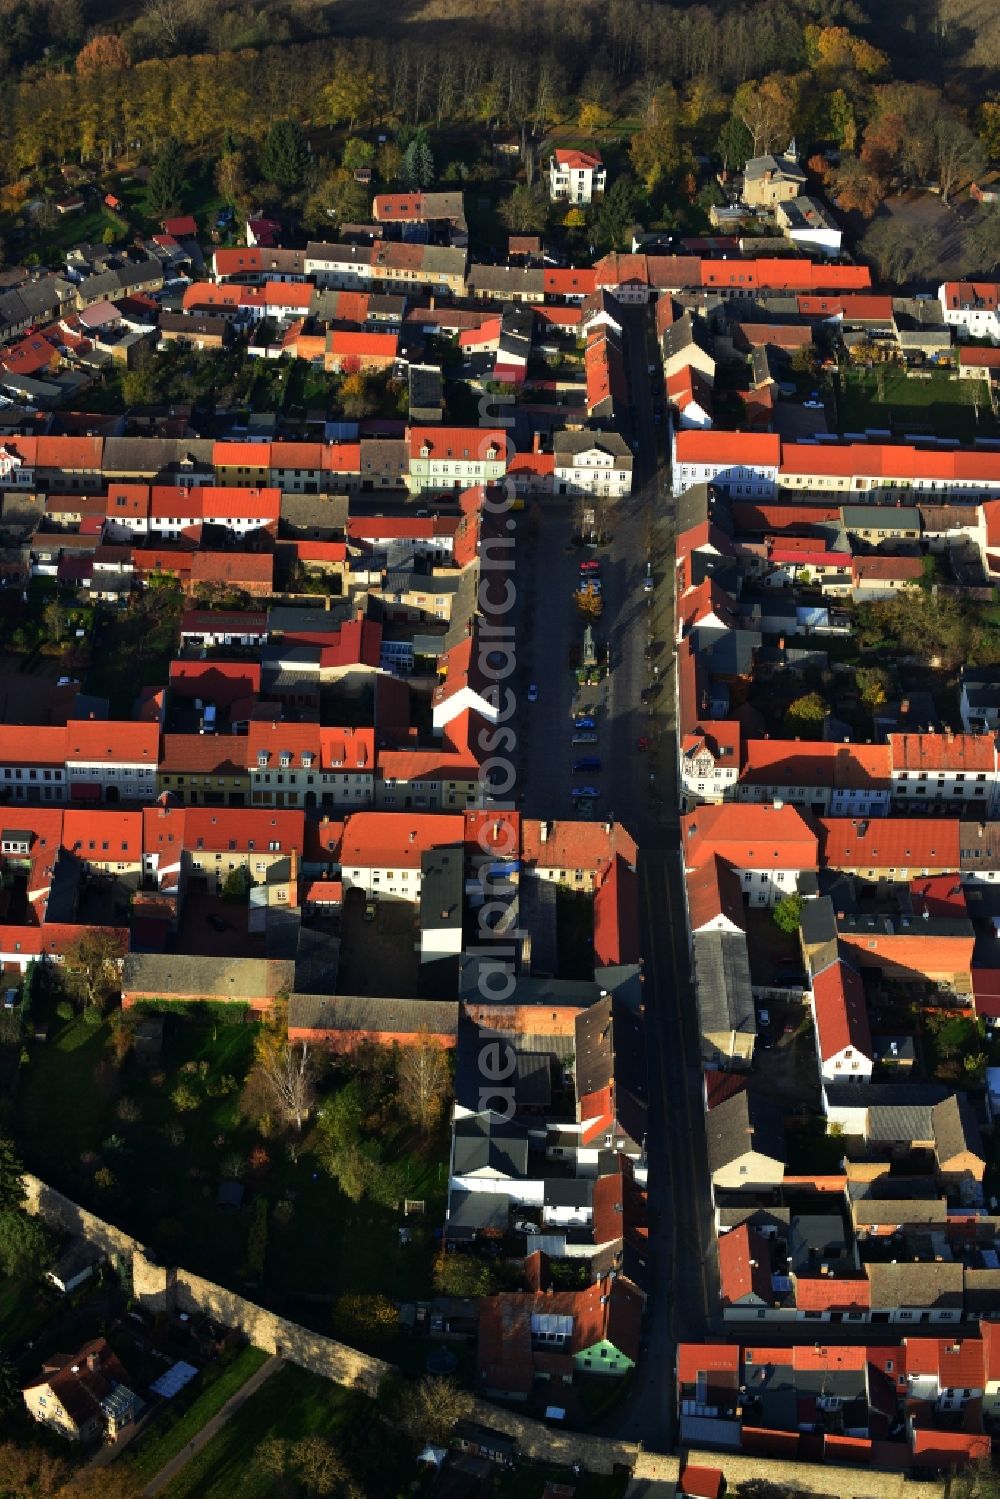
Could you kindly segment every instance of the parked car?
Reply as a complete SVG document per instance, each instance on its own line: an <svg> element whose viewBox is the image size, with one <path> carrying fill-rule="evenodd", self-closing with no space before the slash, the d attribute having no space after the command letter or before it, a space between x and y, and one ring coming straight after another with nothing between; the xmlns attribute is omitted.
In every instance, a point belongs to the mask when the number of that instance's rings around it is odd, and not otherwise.
<svg viewBox="0 0 1000 1499"><path fill-rule="evenodd" d="M584 787L574 788L571 792L571 796L573 800L589 799L594 800L600 796L600 789L592 786L582 786Z"/></svg>
<svg viewBox="0 0 1000 1499"><path fill-rule="evenodd" d="M596 732L588 731L584 731L573 735L571 743L574 745L595 744L598 742L598 736Z"/></svg>
<svg viewBox="0 0 1000 1499"><path fill-rule="evenodd" d="M590 771L600 772L602 763L600 757L596 756L587 756L574 761L572 767L574 773Z"/></svg>
<svg viewBox="0 0 1000 1499"><path fill-rule="evenodd" d="M532 682L528 687L527 696L528 703L535 703L538 699L538 688L536 683Z"/></svg>
<svg viewBox="0 0 1000 1499"><path fill-rule="evenodd" d="M653 591L654 587L654 582L651 565L647 564L646 572L644 577L643 586L644 591L649 592Z"/></svg>
<svg viewBox="0 0 1000 1499"><path fill-rule="evenodd" d="M650 740L648 736L640 736L637 740L637 750L641 752L649 751L650 746Z"/></svg>
<svg viewBox="0 0 1000 1499"><path fill-rule="evenodd" d="M586 715L577 717L574 722L574 728L579 731L582 730L594 730L596 727L596 720L591 716Z"/></svg>
<svg viewBox="0 0 1000 1499"><path fill-rule="evenodd" d="M595 573L599 572L601 568L601 564L599 560L595 558L591 558L580 563L580 573Z"/></svg>

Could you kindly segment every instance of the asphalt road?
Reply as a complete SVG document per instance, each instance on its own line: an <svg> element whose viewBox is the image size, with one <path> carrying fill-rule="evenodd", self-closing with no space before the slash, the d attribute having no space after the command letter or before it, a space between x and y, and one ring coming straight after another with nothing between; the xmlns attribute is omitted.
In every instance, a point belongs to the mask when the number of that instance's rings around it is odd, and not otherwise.
<svg viewBox="0 0 1000 1499"><path fill-rule="evenodd" d="M568 667L569 646L582 632L571 601L580 555L568 546L571 523L566 500L546 501L534 539L519 550L519 644L524 684L535 682L539 700L521 712L523 810L537 817L572 815L570 765L574 754L600 753L602 795L599 809L627 826L641 847L639 860L650 1098L649 1130L650 1228L654 1274L644 1328L645 1354L626 1397L601 1424L601 1433L640 1442L649 1450L670 1450L674 1439L673 1381L676 1341L700 1339L716 1327L718 1280L705 1147L698 1040L690 978L679 869L671 638L673 622L673 524L662 428L654 420L654 389L661 382L649 308L624 308L627 362L634 415L627 435L637 441L634 493L613 509L613 540L600 551L605 612L596 632L609 642L610 679L599 703L599 743L591 750L570 747L574 687ZM642 588L648 562L656 585L651 595ZM650 753L637 750L640 736L653 740ZM644 705L640 694L649 687L654 696Z"/></svg>

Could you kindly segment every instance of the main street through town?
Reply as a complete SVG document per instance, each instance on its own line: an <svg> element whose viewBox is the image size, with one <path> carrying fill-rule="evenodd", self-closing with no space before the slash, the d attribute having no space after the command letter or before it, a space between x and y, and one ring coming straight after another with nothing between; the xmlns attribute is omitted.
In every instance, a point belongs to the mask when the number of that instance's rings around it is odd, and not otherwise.
<svg viewBox="0 0 1000 1499"><path fill-rule="evenodd" d="M638 841L650 1105L648 1138L650 1233L654 1269L644 1331L644 1356L626 1398L606 1418L601 1433L639 1442L649 1449L669 1450L674 1440L673 1374L677 1341L700 1338L712 1329L718 1300L717 1270L706 1157L697 1030L691 986L680 874L675 755L673 671L673 525L663 427L655 421L655 393L662 379L649 308L623 309L632 416L627 434L635 443L635 481L632 495L611 508L612 540L595 554L601 558L604 612L594 631L607 645L610 671L605 690L588 694L596 708L598 743L590 749L572 745L573 707L581 702L570 667L570 649L583 633L573 602L581 553L572 543L571 503L558 497L544 502L530 527L523 526L518 571L522 806L529 817L573 816L572 788L580 782L600 784L598 815L621 821ZM603 761L600 774L572 775L573 759L593 752ZM529 682L538 689L537 703L522 699ZM652 593L643 587L648 562L655 578ZM648 737L650 750L637 748Z"/></svg>

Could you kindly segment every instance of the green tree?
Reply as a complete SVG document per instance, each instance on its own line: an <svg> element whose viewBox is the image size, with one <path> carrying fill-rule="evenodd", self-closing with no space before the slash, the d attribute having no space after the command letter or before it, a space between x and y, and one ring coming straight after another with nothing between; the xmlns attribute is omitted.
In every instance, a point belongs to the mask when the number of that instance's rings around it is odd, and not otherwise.
<svg viewBox="0 0 1000 1499"><path fill-rule="evenodd" d="M749 131L743 121L735 114L731 114L721 127L717 141L716 149L726 170L741 170L751 155L753 142Z"/></svg>
<svg viewBox="0 0 1000 1499"><path fill-rule="evenodd" d="M20 1379L16 1365L6 1357L0 1357L0 1414L9 1414L21 1407L21 1388ZM2 1471L0 1471L0 1484L3 1480Z"/></svg>
<svg viewBox="0 0 1000 1499"><path fill-rule="evenodd" d="M435 1290L441 1295L460 1297L479 1297L490 1294L494 1288L490 1264L472 1255L441 1252L435 1261L433 1276Z"/></svg>
<svg viewBox="0 0 1000 1499"><path fill-rule="evenodd" d="M829 706L819 693L813 691L799 697L790 704L785 716L785 728L789 734L815 734L817 730L821 730L822 725L829 713Z"/></svg>
<svg viewBox="0 0 1000 1499"><path fill-rule="evenodd" d="M793 934L798 932L800 926L803 901L802 897L796 893L790 893L775 905L773 912L773 919L776 926L781 930L787 933Z"/></svg>
<svg viewBox="0 0 1000 1499"><path fill-rule="evenodd" d="M622 247L626 242L626 234L635 222L637 197L634 185L628 177L617 177L600 206L597 216L597 232L601 243L614 249Z"/></svg>
<svg viewBox="0 0 1000 1499"><path fill-rule="evenodd" d="M289 191L296 191L302 184L309 165L310 156L299 122L290 118L275 120L266 137L261 160L262 170L266 180Z"/></svg>
<svg viewBox="0 0 1000 1499"><path fill-rule="evenodd" d="M541 191L519 183L500 207L500 216L507 227L514 233L526 233L541 232L546 226L548 215L548 204Z"/></svg>
<svg viewBox="0 0 1000 1499"><path fill-rule="evenodd" d="M322 1105L318 1120L321 1153L335 1151L360 1140L365 1120L365 1104L360 1079L352 1078Z"/></svg>
<svg viewBox="0 0 1000 1499"><path fill-rule="evenodd" d="M408 188L416 190L429 187L434 179L435 171L433 155L425 132L419 131L411 140L403 154L401 169L402 179Z"/></svg>
<svg viewBox="0 0 1000 1499"><path fill-rule="evenodd" d="M198 1094L188 1083L179 1082L171 1094L171 1101L179 1113L192 1112L200 1106L201 1100Z"/></svg>
<svg viewBox="0 0 1000 1499"><path fill-rule="evenodd" d="M49 1237L40 1220L19 1209L0 1210L0 1270L7 1275L26 1278L38 1276L51 1259L52 1247Z"/></svg>
<svg viewBox="0 0 1000 1499"><path fill-rule="evenodd" d="M349 137L344 145L341 158L342 167L352 172L363 167L373 167L375 162L375 148L367 141L358 137Z"/></svg>
<svg viewBox="0 0 1000 1499"><path fill-rule="evenodd" d="M147 191L149 210L154 217L169 215L180 207L184 185L184 163L182 149L177 139L171 135L164 139L152 166Z"/></svg>
<svg viewBox="0 0 1000 1499"><path fill-rule="evenodd" d="M25 1191L23 1179L24 1168L13 1141L8 1137L0 1135L0 1211L8 1211L21 1208L25 1200Z"/></svg>
<svg viewBox="0 0 1000 1499"><path fill-rule="evenodd" d="M855 672L855 682L862 701L871 708L879 707L886 702L892 682L891 674L887 669L880 667L858 667Z"/></svg>

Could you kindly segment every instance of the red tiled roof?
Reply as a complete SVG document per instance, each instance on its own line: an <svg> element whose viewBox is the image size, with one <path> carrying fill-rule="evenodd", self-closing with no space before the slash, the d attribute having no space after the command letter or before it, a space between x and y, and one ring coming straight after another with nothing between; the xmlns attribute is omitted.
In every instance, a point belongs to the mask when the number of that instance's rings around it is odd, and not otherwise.
<svg viewBox="0 0 1000 1499"><path fill-rule="evenodd" d="M776 434L758 433L684 430L677 432L675 439L676 463L692 465L727 465L778 469L781 453L781 440Z"/></svg>
<svg viewBox="0 0 1000 1499"><path fill-rule="evenodd" d="M405 812L357 812L345 818L340 862L346 868L419 868L423 852L428 850L461 842L463 832L463 820L460 814L429 814Z"/></svg>
<svg viewBox="0 0 1000 1499"><path fill-rule="evenodd" d="M703 929L718 916L725 916L736 928L745 929L745 918L739 877L725 860L714 855L699 869L693 870L687 875L686 884L690 929L694 933Z"/></svg>
<svg viewBox="0 0 1000 1499"><path fill-rule="evenodd" d="M1000 305L1000 282L951 281L943 284L944 303L947 309L971 309L996 311Z"/></svg>
<svg viewBox="0 0 1000 1499"><path fill-rule="evenodd" d="M68 762L136 764L157 764L159 745L159 727L154 724L115 721L111 722L87 720L69 722L66 726L66 758Z"/></svg>
<svg viewBox="0 0 1000 1499"><path fill-rule="evenodd" d="M694 1465L687 1463L682 1469L679 1480L680 1492L696 1499L719 1499L724 1476L722 1470L711 1467Z"/></svg>
<svg viewBox="0 0 1000 1499"><path fill-rule="evenodd" d="M397 356L399 342L398 335L394 333L342 330L344 329L333 329L330 335L330 352L339 357L375 357L392 361Z"/></svg>
<svg viewBox="0 0 1000 1499"><path fill-rule="evenodd" d="M873 819L853 818L817 819L823 865L848 870L874 868L895 869L901 874L907 870L921 869L951 871L959 868L959 823L957 818L916 818L887 817Z"/></svg>
<svg viewBox="0 0 1000 1499"><path fill-rule="evenodd" d="M993 736L946 732L917 734L913 733L889 734L888 741L894 771L938 772L947 771L978 772L993 772L996 767L996 752Z"/></svg>
<svg viewBox="0 0 1000 1499"><path fill-rule="evenodd" d="M142 849L142 812L105 809L89 811L67 808L63 817L62 839L65 849L95 863L132 863L140 860Z"/></svg>
<svg viewBox="0 0 1000 1499"><path fill-rule="evenodd" d="M863 1310L870 1308L870 1283L866 1277L847 1279L832 1276L804 1277L795 1276L795 1297L797 1310L823 1312L828 1311Z"/></svg>
<svg viewBox="0 0 1000 1499"><path fill-rule="evenodd" d="M719 1237L718 1244L721 1295L724 1303L736 1304L752 1294L768 1305L772 1299L771 1276L771 1248L768 1240L744 1223Z"/></svg>
<svg viewBox="0 0 1000 1499"><path fill-rule="evenodd" d="M303 812L291 810L202 808L188 807L185 811L184 846L190 850L201 848L212 851L267 852L286 852L303 849L306 819ZM278 843L278 850L269 848L272 843Z"/></svg>
<svg viewBox="0 0 1000 1499"><path fill-rule="evenodd" d="M852 573L855 585L865 580L880 581L889 581L902 580L916 583L923 577L923 559L919 557L911 557L895 555L854 557L852 561Z"/></svg>
<svg viewBox="0 0 1000 1499"><path fill-rule="evenodd" d="M850 1047L863 1058L872 1060L872 1044L863 982L859 973L842 959L838 959L813 978L813 1000L817 1039L821 1056L824 1062L838 1056Z"/></svg>
<svg viewBox="0 0 1000 1499"><path fill-rule="evenodd" d="M703 806L682 818L682 850L687 869L698 868L717 853L739 869L817 869L817 835L796 808L787 805L779 808L729 803L716 806Z"/></svg>
<svg viewBox="0 0 1000 1499"><path fill-rule="evenodd" d="M248 583L263 584L270 588L273 581L273 555L269 553L196 552L192 557L190 574L192 582L212 582L240 584Z"/></svg>
<svg viewBox="0 0 1000 1499"><path fill-rule="evenodd" d="M596 168L602 165L602 157L597 150L591 152L574 149L556 149L553 154L557 165L570 170L584 170Z"/></svg>
<svg viewBox="0 0 1000 1499"><path fill-rule="evenodd" d="M526 818L522 824L522 846L524 863L544 868L579 869L596 873L604 869L616 851L633 864L637 858L636 845L621 824L613 823L608 833L602 823L564 820L545 823ZM543 828L547 835L543 839Z"/></svg>
<svg viewBox="0 0 1000 1499"><path fill-rule="evenodd" d="M547 268L543 271L543 287L546 295L569 296L590 296L596 288L597 280L596 271L592 268L567 269ZM551 310L537 309L539 315L547 319Z"/></svg>

